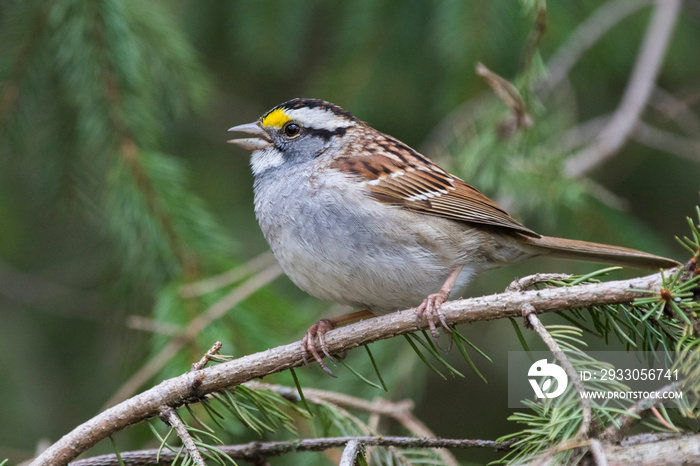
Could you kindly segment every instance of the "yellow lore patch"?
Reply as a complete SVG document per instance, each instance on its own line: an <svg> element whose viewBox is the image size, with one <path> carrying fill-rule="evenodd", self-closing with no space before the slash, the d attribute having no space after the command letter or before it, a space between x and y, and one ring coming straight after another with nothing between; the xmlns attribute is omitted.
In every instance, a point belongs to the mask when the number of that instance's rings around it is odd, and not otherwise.
<svg viewBox="0 0 700 466"><path fill-rule="evenodd" d="M279 108L272 111L268 114L262 119L262 125L266 127L273 127L280 128L284 126L291 118L287 115L283 109Z"/></svg>

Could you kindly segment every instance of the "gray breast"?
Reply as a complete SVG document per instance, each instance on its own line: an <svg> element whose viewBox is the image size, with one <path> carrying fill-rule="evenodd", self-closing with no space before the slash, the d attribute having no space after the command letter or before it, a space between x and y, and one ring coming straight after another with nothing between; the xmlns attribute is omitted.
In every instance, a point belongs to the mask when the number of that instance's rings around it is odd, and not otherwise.
<svg viewBox="0 0 700 466"><path fill-rule="evenodd" d="M260 226L277 259L291 280L303 290L318 298L368 309L381 313L418 305L428 294L437 292L449 273L457 264L466 262L465 243L469 243L471 229L448 220L433 218L431 222L423 222L423 215L378 203L370 199L355 181L326 178L322 184L302 170L290 170L282 176L262 177L256 180L255 207ZM460 278L457 288L464 284L476 269L468 266Z"/></svg>

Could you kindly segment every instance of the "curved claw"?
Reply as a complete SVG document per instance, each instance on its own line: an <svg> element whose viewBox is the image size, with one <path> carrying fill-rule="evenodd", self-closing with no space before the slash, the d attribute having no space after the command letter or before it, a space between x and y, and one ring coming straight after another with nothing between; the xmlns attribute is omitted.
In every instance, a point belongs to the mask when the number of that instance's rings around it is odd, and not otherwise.
<svg viewBox="0 0 700 466"><path fill-rule="evenodd" d="M327 367L318 351L316 343L316 337L318 337L319 346L324 355L333 361L333 359L328 350L325 338L325 333L331 329L335 328L335 324L329 319L322 319L308 329L301 343L302 357L305 364L308 365L308 354L310 353L313 358L326 373L333 377L336 377L331 370Z"/></svg>
<svg viewBox="0 0 700 466"><path fill-rule="evenodd" d="M418 327L423 319L427 320L430 332L436 340L440 337L435 324L438 320L446 333L451 333L451 330L448 325L441 309L442 304L446 301L447 297L445 293L439 292L429 295L416 309L416 322Z"/></svg>

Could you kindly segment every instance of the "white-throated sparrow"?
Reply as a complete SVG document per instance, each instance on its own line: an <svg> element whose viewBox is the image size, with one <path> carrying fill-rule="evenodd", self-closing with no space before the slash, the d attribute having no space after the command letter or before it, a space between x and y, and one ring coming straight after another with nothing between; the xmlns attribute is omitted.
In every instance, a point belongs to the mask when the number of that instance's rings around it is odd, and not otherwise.
<svg viewBox="0 0 700 466"><path fill-rule="evenodd" d="M453 290L459 290L475 273L539 255L546 255L647 268L667 268L679 265L676 261L622 247L542 236L523 226L487 197L460 179L448 173L405 144L368 126L340 107L322 100L297 98L275 107L254 123L232 127L229 131L249 133L253 137L228 141L252 151L251 165L254 176L255 210L261 229L275 256L290 279L301 289L318 298L365 309L377 315L417 306L417 318L426 318L434 335L436 319L447 327L439 308ZM315 336L326 355L324 333L341 320L325 319L310 328L303 342L304 348L327 370L316 349ZM353 318L368 314L356 313Z"/></svg>

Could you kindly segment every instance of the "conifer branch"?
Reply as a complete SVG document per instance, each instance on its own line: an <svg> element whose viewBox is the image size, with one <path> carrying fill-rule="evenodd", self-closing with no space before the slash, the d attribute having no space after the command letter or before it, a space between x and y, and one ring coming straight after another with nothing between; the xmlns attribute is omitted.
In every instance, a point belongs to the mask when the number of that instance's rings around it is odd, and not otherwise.
<svg viewBox="0 0 700 466"><path fill-rule="evenodd" d="M164 404L175 408L184 404L197 402L210 393L228 389L254 379L303 365L300 342L295 342L167 380L148 390L105 411L74 429L44 452L33 464L64 464L108 436L129 426L158 415ZM633 279L520 292L511 292L449 302L442 307L448 324L456 324L521 316L523 305L530 304L541 313L588 307L594 305L630 303L644 294L636 290L659 291L663 280L659 273ZM330 354L337 354L361 345L415 331L416 327L415 310L411 309L370 319L330 331L326 336Z"/></svg>
<svg viewBox="0 0 700 466"><path fill-rule="evenodd" d="M599 440L595 439L589 439L589 449L594 459L596 466L608 466L608 462L603 446Z"/></svg>
<svg viewBox="0 0 700 466"><path fill-rule="evenodd" d="M276 278L281 275L282 271L278 264L273 264L233 289L226 295L190 322L186 328L176 337L172 338L156 355L137 371L125 382L105 404L104 409L125 399L154 376L157 372L165 366L176 353L195 338L209 325L223 316L227 311Z"/></svg>
<svg viewBox="0 0 700 466"><path fill-rule="evenodd" d="M656 0L656 5L653 13L631 77L620 104L609 124L595 141L567 161L565 168L566 174L571 177L580 177L605 161L620 149L631 133L654 89L656 77L661 67L666 50L680 10L681 0Z"/></svg>
<svg viewBox="0 0 700 466"><path fill-rule="evenodd" d="M607 464L624 465L647 465L670 464L674 464L675 458L686 464L696 464L700 462L700 434L691 435L649 436L641 434L638 442L624 443L620 445L601 445L603 452L591 452L593 456L593 461L583 461L578 464L593 465L598 465L597 461L599 453L603 454ZM553 449L553 450L537 457L526 463L532 465L553 465L553 454L562 449ZM585 444L568 444L561 447L568 449L580 447L592 447L588 440Z"/></svg>
<svg viewBox="0 0 700 466"><path fill-rule="evenodd" d="M557 343L537 317L535 307L527 302L522 309L522 313L527 322L540 336L543 341L551 351L574 385L580 401L582 415L581 424L578 431L579 438L587 438L589 430L591 425L592 415L590 400L580 395L585 392L585 388L574 367Z"/></svg>
<svg viewBox="0 0 700 466"><path fill-rule="evenodd" d="M304 451L321 451L344 446L351 442L357 442L369 446L376 446L406 448L486 448L507 451L510 447L510 442L498 442L487 440L401 437L386 436L366 437L357 437L318 438L273 442L252 442L248 444L218 447L218 449L235 459L254 461L283 454ZM158 450L141 450L143 451L123 452L121 456L126 465L133 465L152 464ZM118 466L116 455L104 455L72 462L71 466ZM163 450L160 455L163 462L168 462L174 459L175 453Z"/></svg>
<svg viewBox="0 0 700 466"><path fill-rule="evenodd" d="M560 46L547 63L548 77L539 86L546 91L556 88L564 79L583 54L599 40L608 31L627 17L643 8L652 4L654 0L612 0L598 7L591 15L578 25L564 44Z"/></svg>
<svg viewBox="0 0 700 466"><path fill-rule="evenodd" d="M39 36L45 28L49 15L49 6L44 6L35 10L35 16L32 22L32 26L26 34L26 38L20 45L15 54L15 62L12 67L10 76L3 83L2 90L0 93L0 131L4 130L9 116L18 101L20 97L20 86L29 62L34 54L34 49L40 45Z"/></svg>
<svg viewBox="0 0 700 466"><path fill-rule="evenodd" d="M676 391L682 386L682 382L674 382L663 387L655 391L655 396L642 399L631 406L626 411L626 413L621 415L599 435L599 440L610 442L616 442L621 440L631 428L643 419L650 411L652 407L661 402L668 401L661 394Z"/></svg>
<svg viewBox="0 0 700 466"><path fill-rule="evenodd" d="M341 393L326 390L311 388L304 388L304 395L307 400L315 404L328 403L346 408L362 411L370 413L369 429L371 433L376 431L372 424L372 419L376 417L378 423L380 415L394 420L409 432L417 437L430 438L436 437L434 433L419 419L413 414L414 402L409 399L394 402L381 398L376 398L371 401ZM256 381L244 383L248 388L268 390L272 391L286 398L292 398L295 402L299 401L295 390L287 386L270 384ZM447 450L440 449L435 451L447 465L458 465L457 459Z"/></svg>
<svg viewBox="0 0 700 466"><path fill-rule="evenodd" d="M364 444L358 439L352 439L347 442L343 451L339 464L339 466L353 466L356 464L357 458L359 455L363 454Z"/></svg>
<svg viewBox="0 0 700 466"><path fill-rule="evenodd" d="M198 466L207 466L193 439L182 420L179 417L176 411L172 407L166 406L160 412L160 419L173 428L181 440L194 464Z"/></svg>

